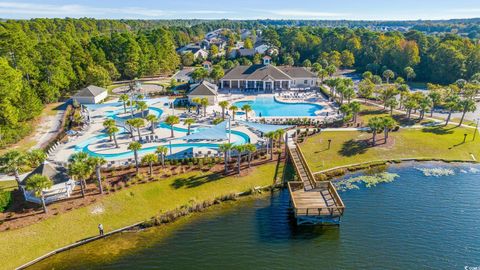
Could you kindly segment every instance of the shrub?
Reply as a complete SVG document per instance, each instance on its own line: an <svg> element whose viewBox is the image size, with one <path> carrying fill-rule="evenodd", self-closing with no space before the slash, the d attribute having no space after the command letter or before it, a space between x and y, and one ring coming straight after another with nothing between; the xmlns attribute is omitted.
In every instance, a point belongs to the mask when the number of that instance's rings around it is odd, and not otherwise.
<svg viewBox="0 0 480 270"><path fill-rule="evenodd" d="M12 201L12 196L10 191L0 191L0 212L2 212L6 210L11 203Z"/></svg>

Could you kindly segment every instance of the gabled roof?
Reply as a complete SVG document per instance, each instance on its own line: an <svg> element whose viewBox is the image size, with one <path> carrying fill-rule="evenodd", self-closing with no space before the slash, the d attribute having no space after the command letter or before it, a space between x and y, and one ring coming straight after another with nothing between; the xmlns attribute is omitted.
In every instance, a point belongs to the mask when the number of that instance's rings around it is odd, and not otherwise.
<svg viewBox="0 0 480 270"><path fill-rule="evenodd" d="M317 77L316 74L308 70L304 67L300 67L282 66L277 67L292 78L315 78Z"/></svg>
<svg viewBox="0 0 480 270"><path fill-rule="evenodd" d="M74 96L75 97L95 97L107 91L107 89L92 85L90 85L86 87L77 92Z"/></svg>
<svg viewBox="0 0 480 270"><path fill-rule="evenodd" d="M190 95L209 96L217 95L218 87L215 85L206 81L202 81L202 82L198 84L192 85L192 90L187 94Z"/></svg>
<svg viewBox="0 0 480 270"><path fill-rule="evenodd" d="M40 174L41 175L46 176L50 179L56 184L68 181L70 179L66 172L65 168L61 168L57 167L46 161L34 170L27 176L24 178L23 183L26 183L26 180L32 176L36 174Z"/></svg>

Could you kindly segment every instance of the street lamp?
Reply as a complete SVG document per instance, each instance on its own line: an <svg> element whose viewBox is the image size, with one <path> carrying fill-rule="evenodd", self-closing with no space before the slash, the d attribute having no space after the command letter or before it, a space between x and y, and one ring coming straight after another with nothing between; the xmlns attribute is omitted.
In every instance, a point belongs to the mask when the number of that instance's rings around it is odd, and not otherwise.
<svg viewBox="0 0 480 270"><path fill-rule="evenodd" d="M330 149L332 139L328 139L328 149Z"/></svg>
<svg viewBox="0 0 480 270"><path fill-rule="evenodd" d="M228 115L228 127L229 135L228 142L231 143L231 117L232 116Z"/></svg>

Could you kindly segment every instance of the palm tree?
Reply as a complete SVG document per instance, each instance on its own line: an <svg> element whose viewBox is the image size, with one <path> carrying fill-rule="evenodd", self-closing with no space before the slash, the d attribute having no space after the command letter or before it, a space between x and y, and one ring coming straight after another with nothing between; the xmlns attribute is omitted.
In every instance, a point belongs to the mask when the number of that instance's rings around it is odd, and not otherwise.
<svg viewBox="0 0 480 270"><path fill-rule="evenodd" d="M387 143L388 135L390 130L394 128L397 123L392 117L386 116L388 117L382 117L382 123L384 131L384 143Z"/></svg>
<svg viewBox="0 0 480 270"><path fill-rule="evenodd" d="M281 149L282 141L284 137L285 133L285 130L283 129L279 129L275 131L276 135L278 139L278 148Z"/></svg>
<svg viewBox="0 0 480 270"><path fill-rule="evenodd" d="M229 154L233 147L233 144L231 143L224 143L219 145L219 151L224 153L224 160L225 170L225 174L228 173L228 166Z"/></svg>
<svg viewBox="0 0 480 270"><path fill-rule="evenodd" d="M429 96L424 96L424 97L420 99L419 104L418 103L420 110L420 120L423 120L425 113L427 109L432 107L433 102L432 101Z"/></svg>
<svg viewBox="0 0 480 270"><path fill-rule="evenodd" d="M274 141L277 137L277 134L273 131L271 132L269 132L265 134L265 138L266 136L269 140L270 148L270 159L273 160L273 147ZM267 151L268 153L268 148Z"/></svg>
<svg viewBox="0 0 480 270"><path fill-rule="evenodd" d="M434 110L436 106L440 103L442 98L441 94L437 91L433 90L431 90L428 95L432 101L432 104L430 113L430 117L433 117Z"/></svg>
<svg viewBox="0 0 480 270"><path fill-rule="evenodd" d="M116 148L119 148L118 141L117 143L116 133L120 132L119 131L119 128L115 126L112 126L107 128L107 134L108 132L109 136L112 136L115 144Z"/></svg>
<svg viewBox="0 0 480 270"><path fill-rule="evenodd" d="M44 213L47 213L47 210L43 190L48 189L52 187L53 183L47 176L45 176L38 174L34 174L26 180L26 189L30 191L33 191L36 197L40 197L41 200Z"/></svg>
<svg viewBox="0 0 480 270"><path fill-rule="evenodd" d="M80 151L82 152L77 152L73 154L69 157L69 161L72 162L86 162L89 157L88 153L86 152Z"/></svg>
<svg viewBox="0 0 480 270"><path fill-rule="evenodd" d="M145 101L137 101L137 102L136 106L139 111L141 111L142 116L143 118L145 117L144 113L146 112L144 111L148 109L148 106Z"/></svg>
<svg viewBox="0 0 480 270"><path fill-rule="evenodd" d="M202 98L200 101L200 103L203 109L204 113L204 118L206 115L207 107L209 104L208 98Z"/></svg>
<svg viewBox="0 0 480 270"><path fill-rule="evenodd" d="M358 101L354 101L349 104L350 110L351 114L352 112L354 123L358 122L357 121L357 118L358 114L361 110L361 105Z"/></svg>
<svg viewBox="0 0 480 270"><path fill-rule="evenodd" d="M200 114L199 105L200 107L201 99L199 98L193 98L192 101L194 104L195 102L196 110L197 115Z"/></svg>
<svg viewBox="0 0 480 270"><path fill-rule="evenodd" d="M109 127L115 126L116 122L114 119L108 118L110 119L106 119L103 123L103 127L108 130ZM112 141L112 135L110 134L109 133L110 141Z"/></svg>
<svg viewBox="0 0 480 270"><path fill-rule="evenodd" d="M383 75L383 76L386 80L387 84L389 84L389 80L394 78L395 76L394 72L391 70L388 69L384 71L382 75Z"/></svg>
<svg viewBox="0 0 480 270"><path fill-rule="evenodd" d="M130 118L125 121L126 126L128 126L129 132L132 139L133 142L134 140L134 130L133 126L136 120L134 119L136 118Z"/></svg>
<svg viewBox="0 0 480 270"><path fill-rule="evenodd" d="M34 168L39 166L46 160L47 156L45 152L41 149L33 149L26 153L26 161L31 168Z"/></svg>
<svg viewBox="0 0 480 270"><path fill-rule="evenodd" d="M72 157L69 159L73 161L68 166L69 175L76 178L80 181L80 185L81 189L82 197L85 197L86 179L90 177L93 172L93 168L86 161L86 159L80 160L72 159Z"/></svg>
<svg viewBox="0 0 480 270"><path fill-rule="evenodd" d="M128 147L128 150L130 150L134 152L134 156L136 167L136 171L138 174L139 168L138 156L138 152L142 147L142 145L138 142L131 142Z"/></svg>
<svg viewBox="0 0 480 270"><path fill-rule="evenodd" d="M148 164L149 166L149 175L152 176L153 172L153 163L159 162L158 161L158 156L152 153L144 156L141 161L143 165L144 164Z"/></svg>
<svg viewBox="0 0 480 270"><path fill-rule="evenodd" d="M248 152L248 168L250 168L251 167L252 153L256 152L257 150L256 146L254 144L248 143L249 144L245 144L245 146L244 150Z"/></svg>
<svg viewBox="0 0 480 270"><path fill-rule="evenodd" d="M411 115L412 110L417 108L418 106L418 104L416 100L412 98L408 98L405 103L404 106L407 111L407 116L410 121Z"/></svg>
<svg viewBox="0 0 480 270"><path fill-rule="evenodd" d="M168 148L165 146L162 145L157 147L155 153L160 156L160 159L163 167L165 167L165 158L168 151Z"/></svg>
<svg viewBox="0 0 480 270"><path fill-rule="evenodd" d="M374 117L368 120L368 126L371 130L373 135L372 140L372 145L375 146L376 144L376 137L377 133L381 131L383 128L383 119L382 119L379 117Z"/></svg>
<svg viewBox="0 0 480 270"><path fill-rule="evenodd" d="M234 148L233 149L237 151L237 173L240 174L241 168L241 156L243 151L245 151L245 145L236 145L232 147Z"/></svg>
<svg viewBox="0 0 480 270"><path fill-rule="evenodd" d="M223 101L219 102L219 105L222 109L222 118L225 119L225 111L229 104L229 102L227 101Z"/></svg>
<svg viewBox="0 0 480 270"><path fill-rule="evenodd" d="M170 115L166 118L165 123L169 125L170 125L171 133L171 137L174 138L174 125L179 124L179 118L178 116Z"/></svg>
<svg viewBox="0 0 480 270"><path fill-rule="evenodd" d="M392 98L387 99L385 103L385 106L390 108L390 116L393 116L393 111L396 106L398 106L398 102L396 98L394 97L390 97Z"/></svg>
<svg viewBox="0 0 480 270"><path fill-rule="evenodd" d="M151 133L154 134L155 130L156 123L158 122L158 118L154 115L153 114L149 114L148 116L147 114L146 120L150 122L151 124Z"/></svg>
<svg viewBox="0 0 480 270"><path fill-rule="evenodd" d="M97 178L100 194L103 194L102 178L101 173L101 166L105 165L108 162L102 157L89 157L87 161L87 163L91 166L95 168L95 170Z"/></svg>
<svg viewBox="0 0 480 270"><path fill-rule="evenodd" d="M353 88L351 87L346 88L343 92L343 96L347 101L347 103L350 103L351 99L355 97L355 92Z"/></svg>
<svg viewBox="0 0 480 270"><path fill-rule="evenodd" d="M350 120L351 116L351 107L347 104L342 104L339 109L340 112L342 113L343 121ZM347 118L348 115L348 119Z"/></svg>
<svg viewBox="0 0 480 270"><path fill-rule="evenodd" d="M129 96L127 94L123 94L121 95L120 95L119 99L122 103L123 101L124 113L126 113L126 104L128 100L129 102Z"/></svg>
<svg viewBox="0 0 480 270"><path fill-rule="evenodd" d="M184 125L187 125L188 131L187 130L187 135L190 135L191 133L191 125L195 123L195 119L191 118L188 118L184 120Z"/></svg>
<svg viewBox="0 0 480 270"><path fill-rule="evenodd" d="M18 186L20 186L20 179L19 172L20 168L26 164L26 156L24 153L17 150L11 150L3 155L0 159L0 165L5 173L14 173L15 179L17 182Z"/></svg>
<svg viewBox="0 0 480 270"><path fill-rule="evenodd" d="M448 96L445 101L445 108L449 111L445 124L445 126L447 126L450 120L452 113L461 109L460 102L461 102L460 98L457 94L453 94L449 96Z"/></svg>
<svg viewBox="0 0 480 270"><path fill-rule="evenodd" d="M476 104L474 100L469 98L468 98L460 101L459 105L459 109L460 107L462 111L462 116L458 126L461 126L464 120L465 114L468 112L474 112L476 109Z"/></svg>
<svg viewBox="0 0 480 270"><path fill-rule="evenodd" d="M236 110L237 112L239 108L237 106L233 105L229 107L229 110L233 111L232 112L232 120L235 120L235 116Z"/></svg>
<svg viewBox="0 0 480 270"><path fill-rule="evenodd" d="M245 112L246 120L247 122L248 120L248 111L249 113L252 109L252 107L248 104L244 104L246 105L243 105L241 109Z"/></svg>
<svg viewBox="0 0 480 270"><path fill-rule="evenodd" d="M143 118L134 118L133 121L130 122L130 125L136 129L137 129L138 135L138 139L140 142L141 136L140 129L145 126L145 123Z"/></svg>

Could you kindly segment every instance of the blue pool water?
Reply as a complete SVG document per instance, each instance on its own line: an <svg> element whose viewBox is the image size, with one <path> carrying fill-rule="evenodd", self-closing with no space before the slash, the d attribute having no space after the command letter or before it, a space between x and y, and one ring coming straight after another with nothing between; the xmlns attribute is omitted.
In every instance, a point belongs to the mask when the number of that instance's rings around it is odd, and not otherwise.
<svg viewBox="0 0 480 270"><path fill-rule="evenodd" d="M253 101L241 101L233 104L240 108L245 104L249 104L255 112L257 117L262 116L296 116L300 117L305 116L315 116L315 112L322 109L323 107L319 105L315 104L305 103L284 103L276 101L273 97L258 97Z"/></svg>
<svg viewBox="0 0 480 270"><path fill-rule="evenodd" d="M106 159L121 159L130 158L134 155L132 151L128 151L116 153L106 154L108 153L98 153L89 149L89 145L96 143L98 143L103 140L105 142L109 141L109 136L104 134L100 134L81 142L74 147L76 152L82 151L87 153L91 156L97 156L102 157ZM217 149L220 143L191 143L193 142L178 143L178 142L171 145L172 149L179 148L193 148L204 147L213 149ZM232 142L236 145L244 144L250 141L250 139L248 135L240 131L232 130ZM143 148L139 151L139 154L142 155L147 153L151 153L155 152L156 148L161 145L165 146L170 147L169 143L160 143L154 146Z"/></svg>

